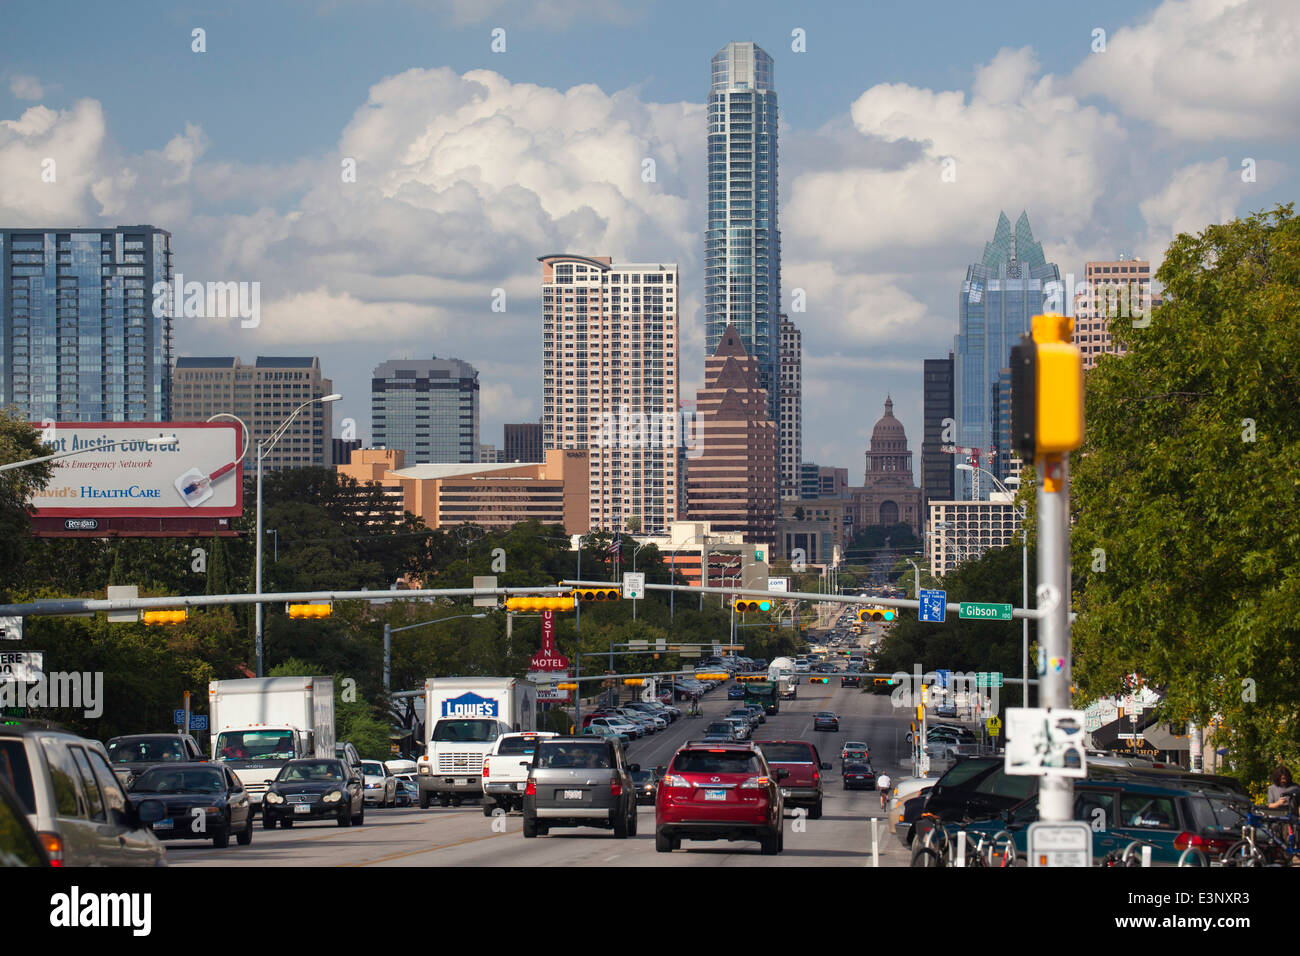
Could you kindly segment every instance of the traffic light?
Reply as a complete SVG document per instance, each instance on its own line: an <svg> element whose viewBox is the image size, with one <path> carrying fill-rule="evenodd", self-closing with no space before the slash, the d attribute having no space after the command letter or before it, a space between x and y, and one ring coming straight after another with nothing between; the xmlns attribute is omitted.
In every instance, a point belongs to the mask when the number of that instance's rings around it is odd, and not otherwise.
<svg viewBox="0 0 1300 956"><path fill-rule="evenodd" d="M1010 357L1012 446L1025 463L1031 464L1043 456L1068 452L1081 446L1084 434L1084 393L1081 351L1072 343L1073 319L1061 315L1047 314L1033 317L1031 336L1022 336L1020 343L1012 348Z"/></svg>
<svg viewBox="0 0 1300 956"><path fill-rule="evenodd" d="M574 611L575 603L573 593L563 595L543 596L524 596L508 597L505 602L506 610L514 612L567 611Z"/></svg>
<svg viewBox="0 0 1300 956"><path fill-rule="evenodd" d="M747 598L748 599L737 599L734 603L735 610L740 613L753 612L766 612L771 610L772 604L771 600L759 600Z"/></svg>
<svg viewBox="0 0 1300 956"><path fill-rule="evenodd" d="M893 686L896 681L892 678L884 678L878 677L874 679L874 685L878 687L883 686Z"/></svg>
<svg viewBox="0 0 1300 956"><path fill-rule="evenodd" d="M188 609L166 609L162 610L143 610L140 614L140 622L148 626L161 625L178 625L186 622L188 615Z"/></svg>
<svg viewBox="0 0 1300 956"><path fill-rule="evenodd" d="M698 679L703 680L725 681L731 679L731 674L723 672L725 673L698 673L694 676Z"/></svg>
<svg viewBox="0 0 1300 956"><path fill-rule="evenodd" d="M826 677L810 677L810 683L816 683L825 684L830 680Z"/></svg>
<svg viewBox="0 0 1300 956"><path fill-rule="evenodd" d="M295 619L318 619L328 617L332 614L332 603L308 603L292 604L286 604L286 611L289 617Z"/></svg>
<svg viewBox="0 0 1300 956"><path fill-rule="evenodd" d="M898 611L892 608L878 607L871 607L858 611L858 617L859 621L868 622L893 622L897 617Z"/></svg>
<svg viewBox="0 0 1300 956"><path fill-rule="evenodd" d="M624 686L644 686L645 680L641 678L625 678L623 682Z"/></svg>
<svg viewBox="0 0 1300 956"><path fill-rule="evenodd" d="M579 601L586 603L591 602L616 601L621 599L621 591L616 588L576 588L573 593Z"/></svg>

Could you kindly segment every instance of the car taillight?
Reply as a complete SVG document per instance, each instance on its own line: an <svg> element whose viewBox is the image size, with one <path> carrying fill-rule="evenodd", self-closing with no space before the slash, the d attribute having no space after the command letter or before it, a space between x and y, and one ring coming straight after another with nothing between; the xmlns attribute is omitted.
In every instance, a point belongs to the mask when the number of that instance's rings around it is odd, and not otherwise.
<svg viewBox="0 0 1300 956"><path fill-rule="evenodd" d="M52 867L63 867L62 856L64 845L60 836L55 833L43 831L37 834Z"/></svg>
<svg viewBox="0 0 1300 956"><path fill-rule="evenodd" d="M766 776L757 776L749 778L740 785L742 789L762 789L767 787L771 780Z"/></svg>
<svg viewBox="0 0 1300 956"><path fill-rule="evenodd" d="M525 795L536 795L536 790L535 779L530 777L527 781L525 792Z"/></svg>
<svg viewBox="0 0 1300 956"><path fill-rule="evenodd" d="M482 777L485 778L489 777L489 758L485 757L484 760L482 772Z"/></svg>
<svg viewBox="0 0 1300 956"><path fill-rule="evenodd" d="M1175 838L1174 845L1175 849L1181 851L1191 847L1206 847L1210 845L1209 842L1198 835L1186 831L1181 833Z"/></svg>
<svg viewBox="0 0 1300 956"><path fill-rule="evenodd" d="M619 780L612 780L610 786L610 792L611 796L621 796L623 789Z"/></svg>

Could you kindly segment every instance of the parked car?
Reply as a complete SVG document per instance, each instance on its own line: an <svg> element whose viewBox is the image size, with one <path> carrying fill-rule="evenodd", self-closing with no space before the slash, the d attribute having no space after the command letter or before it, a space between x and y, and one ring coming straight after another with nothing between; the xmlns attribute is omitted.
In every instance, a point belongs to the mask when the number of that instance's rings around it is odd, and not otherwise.
<svg viewBox="0 0 1300 956"><path fill-rule="evenodd" d="M146 768L160 763L207 762L207 756L191 735L176 733L156 733L118 736L110 739L106 746L109 761L123 786L129 790L133 777Z"/></svg>
<svg viewBox="0 0 1300 956"><path fill-rule="evenodd" d="M939 778L935 776L929 777L903 777L892 782L886 805L886 819L889 829L906 845L911 823L919 814L924 798L937 782ZM914 816L907 816L907 802L918 796L923 796Z"/></svg>
<svg viewBox="0 0 1300 956"><path fill-rule="evenodd" d="M151 824L152 833L160 839L211 840L215 848L226 848L232 834L240 846L250 845L253 833L253 805L246 791L232 770L220 763L180 763L156 765L139 773L135 778L130 792L135 799L155 798L165 806L165 816Z"/></svg>
<svg viewBox="0 0 1300 956"><path fill-rule="evenodd" d="M824 791L821 771L833 769L829 762L822 762L815 744L802 740L765 740L755 742L772 770L786 770L786 777L781 781L780 790L787 807L807 807L809 819L818 819L822 816Z"/></svg>
<svg viewBox="0 0 1300 956"><path fill-rule="evenodd" d="M842 770L842 778L844 790L861 789L867 789L872 790L876 789L876 774L869 764L858 762L845 764Z"/></svg>
<svg viewBox="0 0 1300 956"><path fill-rule="evenodd" d="M153 866L166 864L165 850L149 826L165 816L165 808L159 800L146 799L135 802L128 797L108 761L105 748L98 742L56 729L38 721L19 721L0 724L0 783L10 787L52 866Z"/></svg>
<svg viewBox="0 0 1300 956"><path fill-rule="evenodd" d="M363 760L361 764L364 786L364 798L366 803L385 808L394 807L396 803L397 782L395 777L383 762L375 760Z"/></svg>
<svg viewBox="0 0 1300 956"><path fill-rule="evenodd" d="M535 750L524 793L523 810L523 836L528 839L546 835L551 828L587 826L609 828L618 839L636 835L637 797L631 774L640 769L639 765L625 763L622 747L614 741L587 737L551 737L539 742Z"/></svg>
<svg viewBox="0 0 1300 956"><path fill-rule="evenodd" d="M272 829L278 824L287 830L297 822L334 821L342 827L363 824L365 807L363 777L338 758L305 758L289 761L283 765L264 796L262 812L264 829Z"/></svg>
<svg viewBox="0 0 1300 956"><path fill-rule="evenodd" d="M833 713L826 711L815 714L813 731L839 731L838 717Z"/></svg>
<svg viewBox="0 0 1300 956"><path fill-rule="evenodd" d="M778 783L788 777L788 771L771 769L759 748L751 743L703 746L691 743L680 748L671 760L656 796L656 851L665 853L680 848L682 840L758 840L763 855L779 854L783 848L783 819L784 803Z"/></svg>

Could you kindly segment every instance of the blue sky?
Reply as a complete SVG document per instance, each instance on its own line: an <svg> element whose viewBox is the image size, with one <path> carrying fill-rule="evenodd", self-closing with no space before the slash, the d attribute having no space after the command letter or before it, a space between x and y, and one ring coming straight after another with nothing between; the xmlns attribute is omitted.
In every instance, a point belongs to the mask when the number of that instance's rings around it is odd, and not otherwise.
<svg viewBox="0 0 1300 956"><path fill-rule="evenodd" d="M682 398L690 398L702 375L703 120L711 54L730 40L755 40L775 57L781 112L783 290L806 289L809 311L792 316L805 334L805 459L847 467L859 483L866 441L888 391L919 455L921 361L950 349L965 264L979 256L1002 208L1013 219L1025 208L1050 260L1077 274L1086 260L1125 251L1157 259L1171 235L1293 198L1300 121L1297 17L1291 0L1103 0L1085 5L1033 2L791 6L773 2L667 3L377 0L373 2L82 5L57 2L8 6L0 51L0 225L151 223L172 230L177 269L196 279L261 281L264 323L178 322L178 354L318 354L345 400L337 417L353 416L368 435L368 372L390 356L457 356L478 366L484 388L483 441L500 443L501 424L540 415L538 254L560 250L679 262L684 290ZM956 157L959 181L941 189L935 167L943 156ZM59 159L59 183L43 185L33 171L46 156ZM658 182L647 188L634 173L643 157L657 158ZM507 288L511 304L505 317L487 312L492 288ZM339 162L356 157L360 182L340 187ZM506 29L506 53L490 51L493 28ZM206 30L206 53L191 52L193 28ZM793 29L805 30L807 52L791 51ZM1256 181L1241 182L1243 159L1255 160ZM1107 50L1093 52L1095 29L1106 30Z"/></svg>

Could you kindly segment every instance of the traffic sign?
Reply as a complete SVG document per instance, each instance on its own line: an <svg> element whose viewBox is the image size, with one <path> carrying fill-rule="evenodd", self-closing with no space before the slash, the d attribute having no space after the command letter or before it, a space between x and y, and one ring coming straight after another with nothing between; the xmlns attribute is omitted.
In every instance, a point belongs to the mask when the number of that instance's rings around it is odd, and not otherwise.
<svg viewBox="0 0 1300 956"><path fill-rule="evenodd" d="M625 599L643 599L645 587L645 572L628 572L623 574L622 583L622 591Z"/></svg>
<svg viewBox="0 0 1300 956"><path fill-rule="evenodd" d="M29 683L37 683L44 678L43 663L43 651L25 651L23 652L0 652L0 682Z"/></svg>
<svg viewBox="0 0 1300 956"><path fill-rule="evenodd" d="M1028 854L1030 867L1090 867L1092 863L1092 831L1090 823L1082 821L1050 822L1038 821L1030 824L1028 831Z"/></svg>
<svg viewBox="0 0 1300 956"><path fill-rule="evenodd" d="M209 730L209 719L208 715L191 713L189 726L191 731L202 730ZM184 726L185 711L177 708L174 712L174 724L179 727Z"/></svg>
<svg viewBox="0 0 1300 956"><path fill-rule="evenodd" d="M945 621L946 613L946 590L922 589L919 593L919 620L925 622L941 623Z"/></svg>
<svg viewBox="0 0 1300 956"><path fill-rule="evenodd" d="M21 640L23 637L23 618L20 616L6 616L0 618L0 640Z"/></svg>
<svg viewBox="0 0 1300 956"><path fill-rule="evenodd" d="M959 614L962 619L974 619L1008 621L1013 619L1013 605L1007 604L970 602L961 602Z"/></svg>
<svg viewBox="0 0 1300 956"><path fill-rule="evenodd" d="M1003 674L1000 672L976 672L976 688L999 688L1003 687Z"/></svg>
<svg viewBox="0 0 1300 956"><path fill-rule="evenodd" d="M996 737L1000 734L1002 723L998 716L994 715L986 719L986 729L990 737Z"/></svg>

